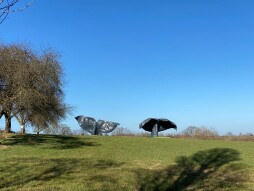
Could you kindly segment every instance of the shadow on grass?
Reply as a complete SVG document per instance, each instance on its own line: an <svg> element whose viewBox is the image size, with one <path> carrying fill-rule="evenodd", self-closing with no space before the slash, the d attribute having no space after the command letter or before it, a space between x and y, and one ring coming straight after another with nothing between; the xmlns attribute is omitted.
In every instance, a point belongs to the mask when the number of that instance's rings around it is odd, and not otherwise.
<svg viewBox="0 0 254 191"><path fill-rule="evenodd" d="M36 135L29 134L25 135L15 135L10 138L3 140L2 144L8 146L21 145L32 146L39 145L55 149L70 149L82 147L87 146L98 146L100 145L94 142L93 142L92 138L84 137L71 136L55 135Z"/></svg>
<svg viewBox="0 0 254 191"><path fill-rule="evenodd" d="M0 190L18 190L16 189L33 190L62 190L67 187L72 183L71 189L75 190L76 187L83 185L82 188L92 188L88 190L97 190L93 189L93 185L99 182L101 186L99 190L110 188L117 182L117 177L104 173L111 170L113 171L121 166L125 163L120 163L110 160L103 160L81 159L72 158L62 159L51 159L29 158L20 158L13 161L1 161L4 165L0 165Z"/></svg>
<svg viewBox="0 0 254 191"><path fill-rule="evenodd" d="M210 191L217 190L222 190L226 189L229 190L233 189L236 190L244 188L244 184L248 178L248 174L246 168L241 164L236 161L240 161L240 156L239 152L233 149L223 148L217 148L198 152L189 157L179 157L176 161L176 165L170 166L166 169L158 171L147 170L141 169L137 172L139 178L140 186L139 190L142 191L180 191L187 190L191 191L198 190Z"/></svg>

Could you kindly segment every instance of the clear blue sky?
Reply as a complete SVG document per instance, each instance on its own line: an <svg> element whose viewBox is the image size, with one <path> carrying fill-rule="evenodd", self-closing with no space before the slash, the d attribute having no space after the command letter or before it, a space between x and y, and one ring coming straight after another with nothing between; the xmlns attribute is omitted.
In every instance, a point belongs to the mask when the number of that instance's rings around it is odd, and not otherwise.
<svg viewBox="0 0 254 191"><path fill-rule="evenodd" d="M148 117L168 118L177 124L179 132L191 125L214 128L221 134L232 132L236 134L249 132L254 133L254 0L215 0L211 1L197 0L152 1L130 0L93 0L61 1L35 0L32 6L23 12L9 15L8 19L0 26L0 41L7 43L18 42L29 42L36 49L50 46L61 52L65 75L65 79L69 84L65 87L66 97L66 102L76 107L74 115L62 123L70 125L74 129L80 129L73 116L82 115L118 122L124 127L140 132L138 124ZM174 130L168 130L167 133L174 133Z"/></svg>

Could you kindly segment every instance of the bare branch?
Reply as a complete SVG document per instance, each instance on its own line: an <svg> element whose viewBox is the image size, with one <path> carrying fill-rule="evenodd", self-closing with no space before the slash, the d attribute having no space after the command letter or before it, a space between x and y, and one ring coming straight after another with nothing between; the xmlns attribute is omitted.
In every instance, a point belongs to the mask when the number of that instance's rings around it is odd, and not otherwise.
<svg viewBox="0 0 254 191"><path fill-rule="evenodd" d="M30 6L31 6L31 4L35 1L33 0L32 0L24 6L23 7L19 7L15 9L11 9L17 4L21 0L11 0L13 1L5 0L1 0L0 3L0 24L4 23L3 22L7 17L9 13L19 12L24 10Z"/></svg>

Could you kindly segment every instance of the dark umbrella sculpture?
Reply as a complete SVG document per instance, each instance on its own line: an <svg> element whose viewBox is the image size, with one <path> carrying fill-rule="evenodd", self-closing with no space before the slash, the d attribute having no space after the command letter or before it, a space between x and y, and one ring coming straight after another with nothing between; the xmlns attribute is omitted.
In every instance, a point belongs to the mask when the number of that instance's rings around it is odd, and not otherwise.
<svg viewBox="0 0 254 191"><path fill-rule="evenodd" d="M101 135L103 133L109 133L113 131L119 124L120 123L111 122L103 120L98 120L97 122L94 118L82 116L78 116L74 118L78 121L78 122L81 128L86 131L93 135Z"/></svg>
<svg viewBox="0 0 254 191"><path fill-rule="evenodd" d="M166 130L172 128L177 129L177 127L174 123L167 119L159 119L153 118L149 118L145 120L139 125L139 127L145 129L143 130L151 132L151 136L153 137L158 136L158 132Z"/></svg>

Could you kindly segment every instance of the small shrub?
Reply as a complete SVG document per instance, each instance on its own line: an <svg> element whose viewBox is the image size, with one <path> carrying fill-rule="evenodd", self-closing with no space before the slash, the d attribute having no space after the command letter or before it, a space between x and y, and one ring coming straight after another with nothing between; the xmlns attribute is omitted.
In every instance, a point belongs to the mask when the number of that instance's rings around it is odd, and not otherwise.
<svg viewBox="0 0 254 191"><path fill-rule="evenodd" d="M113 136L134 136L135 135L134 132L133 132L130 130L126 128L122 127L117 127L112 133Z"/></svg>
<svg viewBox="0 0 254 191"><path fill-rule="evenodd" d="M201 127L191 126L189 127L188 127L184 130L183 131L181 135L189 137L215 137L219 136L216 130L211 128L210 129L205 127Z"/></svg>

